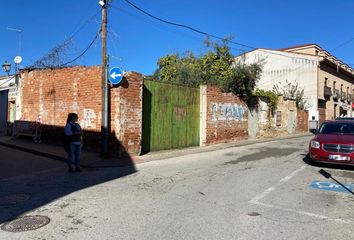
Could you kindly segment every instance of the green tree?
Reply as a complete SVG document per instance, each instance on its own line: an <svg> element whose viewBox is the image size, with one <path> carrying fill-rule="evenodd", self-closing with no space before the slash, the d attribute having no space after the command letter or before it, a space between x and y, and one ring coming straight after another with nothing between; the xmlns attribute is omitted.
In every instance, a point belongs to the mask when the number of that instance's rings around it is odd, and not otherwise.
<svg viewBox="0 0 354 240"><path fill-rule="evenodd" d="M264 97L268 99L269 103L270 113L275 111L276 108L278 103L278 96L275 92L271 91L266 91L262 89L258 89L258 87L253 93L254 96L260 97Z"/></svg>
<svg viewBox="0 0 354 240"><path fill-rule="evenodd" d="M228 45L230 38L225 38L220 45L220 43L211 42L208 38L205 43L209 50L203 55L197 57L191 52L186 52L181 57L178 53L168 55L160 58L158 61L158 68L154 74L154 78L160 81L181 84L185 84L193 86L197 86L203 84L217 85L221 88L223 92L232 92L237 95L244 96L248 96L252 95L253 90L260 76L261 70L261 64L256 64L246 65L242 59L235 62L235 58L231 53L230 48Z"/></svg>
<svg viewBox="0 0 354 240"><path fill-rule="evenodd" d="M156 70L154 74L154 78L164 82L176 83L177 84L185 84L195 86L202 82L201 73L202 73L199 66L199 59L194 56L192 52L185 52L181 58L178 53L168 55L161 57L158 61L158 70Z"/></svg>

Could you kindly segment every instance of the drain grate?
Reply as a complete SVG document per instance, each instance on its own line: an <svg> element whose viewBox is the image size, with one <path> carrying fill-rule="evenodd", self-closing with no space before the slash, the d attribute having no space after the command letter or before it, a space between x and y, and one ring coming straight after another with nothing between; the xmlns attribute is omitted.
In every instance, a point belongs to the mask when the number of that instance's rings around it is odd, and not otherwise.
<svg viewBox="0 0 354 240"><path fill-rule="evenodd" d="M14 205L18 203L24 202L30 199L30 195L26 194L11 194L13 195L9 195L2 197L0 197L0 206L5 206Z"/></svg>
<svg viewBox="0 0 354 240"><path fill-rule="evenodd" d="M1 229L5 231L12 232L20 232L33 230L37 229L46 225L50 222L49 218L45 216L25 216L16 219L1 226Z"/></svg>

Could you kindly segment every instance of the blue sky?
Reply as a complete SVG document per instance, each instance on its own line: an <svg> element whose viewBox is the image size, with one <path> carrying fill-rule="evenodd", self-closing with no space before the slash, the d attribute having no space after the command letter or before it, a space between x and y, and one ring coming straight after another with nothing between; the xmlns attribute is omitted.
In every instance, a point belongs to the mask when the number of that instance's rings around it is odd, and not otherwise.
<svg viewBox="0 0 354 240"><path fill-rule="evenodd" d="M310 43L316 43L343 61L348 64L354 64L354 36L352 24L354 23L354 0L339 0L334 2L330 0L251 0L247 1L243 0L128 0L153 15L168 21L187 25L204 32L222 37L229 36L234 36L233 41L249 46L275 49ZM97 0L13 0L9 1L1 0L0 27L0 64L6 60L12 63L15 56L19 54L19 33L6 28L13 28L22 29L21 54L23 59L21 66L28 66L46 54L53 48L73 35L71 48L68 52L67 60L73 59L82 53L91 42L99 29L101 20L100 7ZM123 0L113 0L108 15L108 53L111 57L111 66L116 66L128 71L136 71L147 75L152 74L157 67L156 63L159 58L168 54L190 50L197 55L204 53L206 49L203 43L205 36L186 29L168 25L147 16L132 7ZM101 61L101 41L96 41L86 53L74 63L77 65L99 65ZM236 56L242 50L246 51L251 49L231 43L232 51ZM6 74L1 70L0 75Z"/></svg>

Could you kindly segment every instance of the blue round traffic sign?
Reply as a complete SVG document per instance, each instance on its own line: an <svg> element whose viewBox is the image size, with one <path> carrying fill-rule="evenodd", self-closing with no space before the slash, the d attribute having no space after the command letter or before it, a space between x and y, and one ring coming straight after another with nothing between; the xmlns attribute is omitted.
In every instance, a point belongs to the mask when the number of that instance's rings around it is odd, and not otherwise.
<svg viewBox="0 0 354 240"><path fill-rule="evenodd" d="M121 69L117 67L114 67L110 69L109 74L109 80L111 84L119 84L121 81L123 77L123 73Z"/></svg>

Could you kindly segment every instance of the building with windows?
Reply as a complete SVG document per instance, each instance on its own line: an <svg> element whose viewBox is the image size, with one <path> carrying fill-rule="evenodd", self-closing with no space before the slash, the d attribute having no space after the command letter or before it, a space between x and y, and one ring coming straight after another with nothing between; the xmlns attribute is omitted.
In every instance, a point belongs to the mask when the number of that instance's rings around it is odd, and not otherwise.
<svg viewBox="0 0 354 240"><path fill-rule="evenodd" d="M256 49L246 53L236 58L236 60L243 60L246 64L255 63L260 63L263 67L261 77L257 84L257 88L268 90L273 90L275 86L285 89L287 85L295 85L304 90L304 98L307 100L306 109L309 113L309 120L318 120L320 124L325 120L343 116L354 116L353 105L353 97L354 69L337 58L316 44L308 44L304 45L291 47L278 50L264 49Z"/></svg>
<svg viewBox="0 0 354 240"><path fill-rule="evenodd" d="M15 80L15 76L0 76L0 136L8 135L9 128L14 121L20 119L21 115L20 92Z"/></svg>

